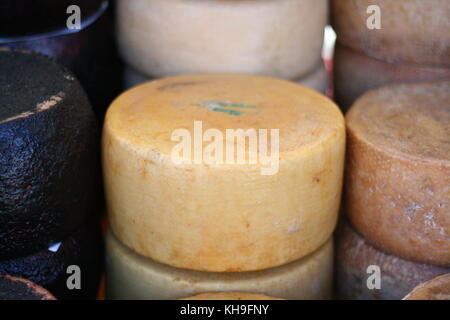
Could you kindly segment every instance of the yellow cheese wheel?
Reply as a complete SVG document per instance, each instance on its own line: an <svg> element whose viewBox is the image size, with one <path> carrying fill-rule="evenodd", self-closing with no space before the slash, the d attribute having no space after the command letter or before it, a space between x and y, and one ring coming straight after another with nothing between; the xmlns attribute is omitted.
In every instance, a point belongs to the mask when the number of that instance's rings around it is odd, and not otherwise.
<svg viewBox="0 0 450 320"><path fill-rule="evenodd" d="M333 265L333 243L331 238L326 244L310 255L294 262L278 267L260 271L242 272L203 272L181 269L158 263L135 253L120 242L109 230L106 235L106 296L110 299L137 299L141 300L150 299L178 299L204 293L210 293L227 291L238 292L250 292L282 298L298 300L311 299L326 299L331 298Z"/></svg>
<svg viewBox="0 0 450 320"><path fill-rule="evenodd" d="M335 226L340 201L345 143L345 124L341 112L329 99L314 91L287 81L260 76L215 74L177 76L153 81L134 88L124 93L113 102L106 114L103 136L103 164L107 208L112 228L120 240L137 252L160 262L183 268L210 271L251 271L277 266L300 258L315 250L329 238Z"/></svg>
<svg viewBox="0 0 450 320"><path fill-rule="evenodd" d="M322 63L317 67L310 73L306 75L302 79L292 80L296 83L325 94L327 90L328 86L328 76L327 72L323 63ZM135 86L152 80L152 78L148 77L141 73L137 71L132 67L128 65L124 66L123 83L123 87L127 89Z"/></svg>
<svg viewBox="0 0 450 320"><path fill-rule="evenodd" d="M137 70L149 76L159 77L177 74L198 73L212 73L221 72L259 74L290 79L297 79L310 72L317 66L321 58L324 28L327 22L328 8L328 0L257 0L209 0L195 1L173 0L119 0L117 5L118 43L123 58Z"/></svg>
<svg viewBox="0 0 450 320"><path fill-rule="evenodd" d="M409 260L437 265L450 266L450 82L438 82L434 83L406 84L393 85L369 92L359 98L347 114L348 141L346 181L346 199L347 213L355 228L379 248Z"/></svg>
<svg viewBox="0 0 450 320"><path fill-rule="evenodd" d="M450 273L440 276L419 285L410 293L403 300L450 300Z"/></svg>
<svg viewBox="0 0 450 320"><path fill-rule="evenodd" d="M445 0L331 0L331 16L332 24L337 34L338 42L375 58L390 62L410 63L428 65L450 66L450 2ZM373 29L374 23L379 17L380 29Z"/></svg>
<svg viewBox="0 0 450 320"><path fill-rule="evenodd" d="M354 230L347 221L342 221L338 229L336 240L336 294L338 299L359 300L400 300L415 287L421 283L443 274L450 272L450 268L446 268L418 263L402 259L384 252L374 247L363 237ZM380 276L380 287L376 288L366 285L374 285L376 276Z"/></svg>
<svg viewBox="0 0 450 320"><path fill-rule="evenodd" d="M263 295L249 293L231 292L222 292L218 293L206 293L197 295L192 297L181 299L182 300L282 300L284 299L275 298Z"/></svg>
<svg viewBox="0 0 450 320"><path fill-rule="evenodd" d="M367 91L383 86L395 83L410 83L414 82L450 80L450 67L432 67L409 64L389 63L368 56L338 44L337 43L334 58L334 67L333 78L335 95L335 99L338 104L343 110L347 110L355 101L359 97Z"/></svg>

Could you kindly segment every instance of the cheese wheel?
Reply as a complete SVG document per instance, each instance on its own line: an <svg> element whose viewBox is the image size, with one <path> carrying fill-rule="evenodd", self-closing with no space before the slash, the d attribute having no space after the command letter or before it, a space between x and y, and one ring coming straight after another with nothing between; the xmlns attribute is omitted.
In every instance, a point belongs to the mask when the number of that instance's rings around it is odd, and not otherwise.
<svg viewBox="0 0 450 320"><path fill-rule="evenodd" d="M397 0L393 1L375 0L331 0L331 15L332 25L336 32L338 42L375 58L390 62L398 62L431 65L450 66L450 18L450 4L448 0ZM370 29L367 24L372 25L377 14L372 6L378 6L380 14L381 29Z"/></svg>
<svg viewBox="0 0 450 320"><path fill-rule="evenodd" d="M445 268L412 262L383 252L374 247L361 236L344 220L338 229L336 240L336 270L337 298L341 299L358 300L400 300L417 285L435 277L450 272L450 268ZM371 276L376 276L375 271L371 266L375 266L379 268L381 278L379 289L369 289L367 282L371 283Z"/></svg>
<svg viewBox="0 0 450 320"><path fill-rule="evenodd" d="M71 72L44 56L25 52L2 49L0 53L0 86L2 90L0 97L0 165L0 260L19 257L47 248L52 243L62 240L73 232L98 205L98 191L100 179L97 124L90 105L85 93Z"/></svg>
<svg viewBox="0 0 450 320"><path fill-rule="evenodd" d="M120 0L117 4L117 19L118 43L121 54L127 63L148 76L159 77L178 74L197 73L244 73L274 76L290 79L297 79L313 70L320 60L324 29L327 21L328 5L327 0L262 0L258 1L248 0L212 0L194 1L172 0Z"/></svg>
<svg viewBox="0 0 450 320"><path fill-rule="evenodd" d="M319 66L314 69L311 73L306 75L302 78L294 81L296 83L325 94L327 90L328 86L328 75L323 62ZM130 66L126 65L124 68L123 81L123 88L128 89L142 83L147 82L152 80L152 78L146 77L144 74L140 73Z"/></svg>
<svg viewBox="0 0 450 320"><path fill-rule="evenodd" d="M450 104L450 82L394 85L369 92L357 100L346 116L348 133L348 152L346 182L346 204L348 216L355 227L359 231L379 248L409 260L437 265L450 266Z"/></svg>
<svg viewBox="0 0 450 320"><path fill-rule="evenodd" d="M404 300L450 300L450 273L435 278L417 286L414 290L405 297Z"/></svg>
<svg viewBox="0 0 450 320"><path fill-rule="evenodd" d="M86 92L93 107L98 120L102 121L108 105L120 91L120 75L121 67L113 40L109 35L110 31L110 19L108 15L108 1L84 0L82 2L89 2L89 6L79 3L81 12L81 22L80 29L68 29L65 21L71 21L72 14L67 14L65 10L59 11L61 7L57 4L54 9L58 11L58 16L64 18L64 24L47 32L37 33L39 29L33 29L28 18L21 20L29 15L33 16L32 21L40 21L38 12L48 12L45 4L40 1L32 5L30 1L24 1L6 0L28 6L41 8L35 11L23 10L20 14L25 16L16 20L29 31L33 30L33 34L27 35L22 34L18 35L2 36L0 30L0 47L7 47L13 49L27 50L44 54L50 56L73 72ZM54 21L49 15L41 21ZM55 7L55 0L45 0L50 3ZM11 25L3 30L14 30ZM87 8L92 6L96 9L92 12ZM76 1L67 1L74 5L78 5ZM5 2L2 0L0 6ZM9 15L9 11L4 11ZM15 11L11 15L16 15Z"/></svg>
<svg viewBox="0 0 450 320"><path fill-rule="evenodd" d="M106 298L111 299L177 299L207 292L220 292L227 291L250 292L289 299L327 299L331 297L333 265L333 243L331 239L326 244L313 253L301 259L282 266L261 271L241 272L202 272L176 268L161 264L137 254L125 246L109 230L106 235Z"/></svg>
<svg viewBox="0 0 450 320"><path fill-rule="evenodd" d="M83 299L95 299L102 270L103 264L103 246L99 224L93 221L89 221L68 237L62 241L36 253L23 257L8 260L0 261L0 273L9 274L16 277L26 278L45 288L51 292L59 299L66 300ZM79 278L81 289L70 289L67 284L77 285L77 277ZM71 266L79 267L78 271L74 268L68 268Z"/></svg>
<svg viewBox="0 0 450 320"><path fill-rule="evenodd" d="M243 271L258 270L281 265L300 258L315 250L329 238L335 226L340 199L345 141L345 124L339 109L325 96L287 81L260 76L215 74L176 76L150 82L127 91L112 103L106 115L103 137L103 168L108 211L112 228L120 240L137 252L160 262L183 268L208 271ZM202 139L211 135L210 143L202 143Z"/></svg>
<svg viewBox="0 0 450 320"><path fill-rule="evenodd" d="M56 298L50 293L48 291L32 282L25 279L0 274L0 300L56 300Z"/></svg>
<svg viewBox="0 0 450 320"><path fill-rule="evenodd" d="M271 297L263 295L249 293L231 292L222 292L218 293L206 293L197 295L192 297L181 299L182 300L284 300L280 299Z"/></svg>
<svg viewBox="0 0 450 320"><path fill-rule="evenodd" d="M407 64L392 64L375 59L348 48L341 45L337 44L334 59L334 78L335 100L342 109L346 110L353 104L356 99L367 91L386 85L399 82L404 83L443 80L450 80L450 68L429 67Z"/></svg>

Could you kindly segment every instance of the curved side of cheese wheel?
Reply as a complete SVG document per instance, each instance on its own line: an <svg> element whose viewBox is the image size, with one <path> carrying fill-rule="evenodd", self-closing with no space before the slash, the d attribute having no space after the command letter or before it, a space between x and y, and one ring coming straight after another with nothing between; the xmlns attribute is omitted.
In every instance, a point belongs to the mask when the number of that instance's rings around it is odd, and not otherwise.
<svg viewBox="0 0 450 320"><path fill-rule="evenodd" d="M326 93L328 86L328 76L327 72L323 63L322 63L317 67L310 73L306 75L300 79L293 81L296 83L317 91L324 94ZM152 80L152 78L148 77L141 73L137 71L132 67L128 65L124 66L123 82L123 86L125 89L129 89L135 86Z"/></svg>
<svg viewBox="0 0 450 320"><path fill-rule="evenodd" d="M446 0L431 0L427 1L417 0L402 0L394 1L372 0L331 0L331 15L332 25L337 34L338 42L376 58L389 62L410 63L428 65L450 66L450 36L448 31L450 27L450 3ZM372 5L380 7L381 29L370 30L367 26L367 22L375 12L368 13L367 8Z"/></svg>
<svg viewBox="0 0 450 320"><path fill-rule="evenodd" d="M233 292L219 292L215 293L206 293L197 295L192 297L180 299L181 300L282 300L284 299L275 298L263 295L249 293Z"/></svg>
<svg viewBox="0 0 450 320"><path fill-rule="evenodd" d="M331 297L333 264L333 243L331 239L323 246L315 252L299 260L280 267L259 271L231 273L201 272L176 268L161 264L137 254L121 243L109 230L106 235L106 296L110 299L177 299L205 293L229 291L236 292L250 292L287 299L327 299Z"/></svg>
<svg viewBox="0 0 450 320"><path fill-rule="evenodd" d="M356 99L367 91L386 85L393 83L404 83L441 80L450 79L450 68L429 67L404 64L392 64L375 59L338 44L336 46L334 62L334 78L335 98L338 104L343 110L347 110L355 101Z"/></svg>
<svg viewBox="0 0 450 320"><path fill-rule="evenodd" d="M95 299L103 266L103 242L100 227L98 222L90 221L79 228L57 246L50 247L34 254L23 257L0 262L0 273L4 273L19 277L28 279L45 288L51 292L59 299L67 300L68 299ZM70 290L67 286L67 282L71 280L68 278L78 272L67 268L72 265L79 266L81 274L81 289Z"/></svg>
<svg viewBox="0 0 450 320"><path fill-rule="evenodd" d="M343 221L338 228L336 236L336 268L337 298L341 299L358 300L400 300L417 285L435 277L450 272L449 268L440 267L417 263L405 260L383 252L374 247L369 243L352 228L347 221ZM373 274L373 271L368 272L369 266L376 266L380 268L381 284L381 289L370 290L367 285L367 280Z"/></svg>
<svg viewBox="0 0 450 320"><path fill-rule="evenodd" d="M182 268L207 271L248 271L269 268L296 260L315 250L327 241L335 227L341 192L345 143L345 126L341 112L332 102L321 94L288 81L266 77L243 75L187 75L156 80L131 89L115 100L108 110L105 122L103 138L103 165L108 212L112 228L120 240L135 251L159 262ZM272 150L271 131L279 129L279 151L272 166L275 170L265 176L260 169L267 167L261 163L225 163L213 160L209 163L192 161L174 162L171 155L178 142L170 140L174 131L183 128L196 140L193 132L194 121L201 121L203 130L216 129L223 136L218 138L224 149L234 148L236 140L226 142L226 130L268 129L268 150ZM261 143L264 137L257 133ZM251 156L247 147L247 159ZM224 108L215 108L220 103Z"/></svg>
<svg viewBox="0 0 450 320"><path fill-rule="evenodd" d="M191 1L169 0L122 0L118 2L117 15L119 48L124 59L137 70L149 76L159 77L177 74L202 73L238 73L259 74L292 79L297 79L310 72L320 62L324 28L327 22L328 4L326 0L233 1L219 0Z"/></svg>
<svg viewBox="0 0 450 320"><path fill-rule="evenodd" d="M21 278L14 277L7 275L0 274L0 300L56 300L56 298L49 292L45 289L28 280Z"/></svg>
<svg viewBox="0 0 450 320"><path fill-rule="evenodd" d="M442 275L419 285L402 300L450 300L450 273L445 274L447 275Z"/></svg>
<svg viewBox="0 0 450 320"><path fill-rule="evenodd" d="M450 146L449 142L450 132L450 82L429 83L394 85L371 91L358 99L346 116L348 137L347 154L346 194L345 199L347 213L353 225L369 240L381 249L409 260L436 265L450 266Z"/></svg>
<svg viewBox="0 0 450 320"><path fill-rule="evenodd" d="M0 171L0 260L20 257L47 248L49 244L62 240L79 227L88 215L96 210L99 203L100 172L99 168L98 129L93 112L85 93L72 73L46 56L19 51L0 50L0 85L2 92L0 99Z"/></svg>

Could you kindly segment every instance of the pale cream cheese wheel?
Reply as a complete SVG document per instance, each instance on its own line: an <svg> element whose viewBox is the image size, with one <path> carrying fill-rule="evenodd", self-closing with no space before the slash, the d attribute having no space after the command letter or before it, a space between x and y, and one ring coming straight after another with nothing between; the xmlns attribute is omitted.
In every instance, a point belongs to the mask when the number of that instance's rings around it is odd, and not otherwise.
<svg viewBox="0 0 450 320"><path fill-rule="evenodd" d="M328 74L322 61L319 66L315 68L312 72L306 75L302 79L292 80L296 83L317 91L324 94L326 93L328 86ZM137 71L132 67L128 65L124 66L123 82L123 86L126 90L135 86L152 80L152 78L148 77L141 73Z"/></svg>
<svg viewBox="0 0 450 320"><path fill-rule="evenodd" d="M333 243L331 239L313 253L301 259L282 266L261 271L241 272L203 272L181 269L158 263L135 253L120 242L109 229L106 235L106 295L108 299L126 300L131 299L142 300L165 299L178 299L204 293L213 293L227 291L235 292L256 293L280 298L300 300L308 299L326 299L331 298L333 271Z"/></svg>
<svg viewBox="0 0 450 320"><path fill-rule="evenodd" d="M293 79L297 79L311 72L320 62L324 30L328 15L328 0L322 0L201 0L197 1L187 0L119 0L117 4L117 29L119 49L123 58L138 71L152 77L160 77L177 74L200 73L239 73L258 74Z"/></svg>
<svg viewBox="0 0 450 320"><path fill-rule="evenodd" d="M282 299L270 297L268 296L250 293L232 292L220 292L216 293L206 293L197 295L192 297L181 299L182 300L282 300Z"/></svg>
<svg viewBox="0 0 450 320"><path fill-rule="evenodd" d="M393 63L407 63L434 66L450 66L450 1L445 0L331 0L331 15L332 25L337 34L337 41L342 44L364 53L374 58ZM377 19L380 23L380 29L372 29Z"/></svg>
<svg viewBox="0 0 450 320"><path fill-rule="evenodd" d="M371 91L359 98L346 115L348 139L346 169L346 213L356 229L377 247L384 251L412 261L449 267L450 261L450 81L442 82L410 84L397 84Z"/></svg>
<svg viewBox="0 0 450 320"><path fill-rule="evenodd" d="M450 300L450 272L423 283L419 285L402 300Z"/></svg>
<svg viewBox="0 0 450 320"><path fill-rule="evenodd" d="M335 275L336 279L336 298L350 300L400 300L415 287L421 283L443 274L450 273L450 268L428 265L406 260L384 252L376 248L357 232L353 228L347 221L342 221L339 227L336 236L336 271ZM380 288L369 287L367 283L374 284L375 277L380 275Z"/></svg>
<svg viewBox="0 0 450 320"><path fill-rule="evenodd" d="M265 269L297 260L320 247L330 236L335 226L340 202L345 144L345 126L342 114L334 103L321 94L288 81L261 76L216 74L178 76L157 80L135 87L119 96L108 109L103 132L103 166L107 208L112 228L120 240L140 254L176 267L208 271L245 271ZM240 137L250 137L241 144L228 133L242 128ZM245 154L245 159L237 159L236 154ZM212 138L202 143L202 138Z"/></svg>

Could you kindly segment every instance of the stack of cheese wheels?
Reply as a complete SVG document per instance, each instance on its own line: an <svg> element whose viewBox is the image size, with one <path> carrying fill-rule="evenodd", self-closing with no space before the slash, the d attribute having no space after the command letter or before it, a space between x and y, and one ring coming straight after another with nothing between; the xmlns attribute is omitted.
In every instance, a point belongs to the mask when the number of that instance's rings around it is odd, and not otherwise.
<svg viewBox="0 0 450 320"><path fill-rule="evenodd" d="M347 114L348 147L345 203L347 215L354 226L368 241L380 250L407 260L446 268L450 267L450 125L450 82L438 82L434 83L398 84L368 92L358 99ZM442 271L432 267L427 267L421 271L417 264L408 264L410 269L421 273L417 278L430 276L429 270ZM341 261L343 270L354 263ZM406 287L412 283L406 279L401 279ZM397 265L405 264L399 259L394 259Z"/></svg>
<svg viewBox="0 0 450 320"><path fill-rule="evenodd" d="M180 300L283 300L281 299L258 294L247 293L235 292L220 292L218 293L207 293L201 294L187 298L184 298Z"/></svg>
<svg viewBox="0 0 450 320"><path fill-rule="evenodd" d="M318 285L302 298L324 294L316 291L328 287L321 278L330 279L326 273L331 259L330 249L322 246L329 240L335 226L340 201L345 143L345 127L342 114L332 102L321 94L288 81L259 76L219 74L176 76L153 81L136 87L124 93L112 103L106 115L103 136L103 165L107 207L112 230L118 240L138 254L163 264L179 268L209 272L224 272L223 279L231 272L247 272L277 267L301 259L318 250L320 258L313 257L292 266L283 278L291 277L294 273L306 283L310 283L311 268L323 268L324 272L316 277ZM119 273L140 276L135 270L144 270L155 279L129 281L135 283L149 283L170 275L173 271L157 271L157 263L145 267L134 258L124 254L118 258L119 247L108 253L115 259L128 259L134 263L108 262L126 268ZM261 275L262 280L278 277L275 272ZM212 283L214 278L205 275L204 279ZM112 271L108 276L117 277Z"/></svg>
<svg viewBox="0 0 450 320"><path fill-rule="evenodd" d="M8 271L11 275L23 277L27 274L37 276L33 280L44 287L47 283L41 275L46 272L48 277L55 277L56 273L67 275L64 270L49 268L44 267L45 259L39 263L33 257L49 250L57 251L59 247L58 243L63 241L86 223L87 217L98 209L98 192L100 173L98 169L98 134L94 115L85 93L78 82L68 70L42 55L21 51L12 51L8 49L0 49L0 86L3 90L0 99L0 189L0 272ZM20 262L26 257L30 257L27 264ZM4 265L9 265L8 270L2 269ZM57 297L61 292L53 291Z"/></svg>
<svg viewBox="0 0 450 320"><path fill-rule="evenodd" d="M403 299L405 300L450 300L450 273L437 277L419 285Z"/></svg>
<svg viewBox="0 0 450 320"><path fill-rule="evenodd" d="M331 16L332 24L337 34L337 40L338 44L336 49L334 81L336 100L341 107L345 110L350 107L355 100L366 91L395 82L419 82L433 80L450 79L450 33L446 31L450 30L450 4L448 0L402 0L394 1L372 0L331 0Z"/></svg>
<svg viewBox="0 0 450 320"><path fill-rule="evenodd" d="M406 260L384 252L375 247L353 229L347 221L343 221L337 231L336 256L337 265L336 268L337 298L342 299L373 300L400 300L415 287L421 283L440 275L445 274L450 272L450 268L429 265ZM368 288L367 281L371 282L371 277L376 271L372 266L379 269L381 280L381 285L379 289Z"/></svg>
<svg viewBox="0 0 450 320"><path fill-rule="evenodd" d="M155 78L179 74L198 73L238 73L255 74L279 77L303 83L323 92L327 86L327 79L321 58L324 30L328 15L328 0L258 0L210 0L194 1L172 0L119 0L117 8L118 40L120 52L128 65L126 73L135 73L141 79ZM130 87L129 76L125 76L125 86Z"/></svg>

